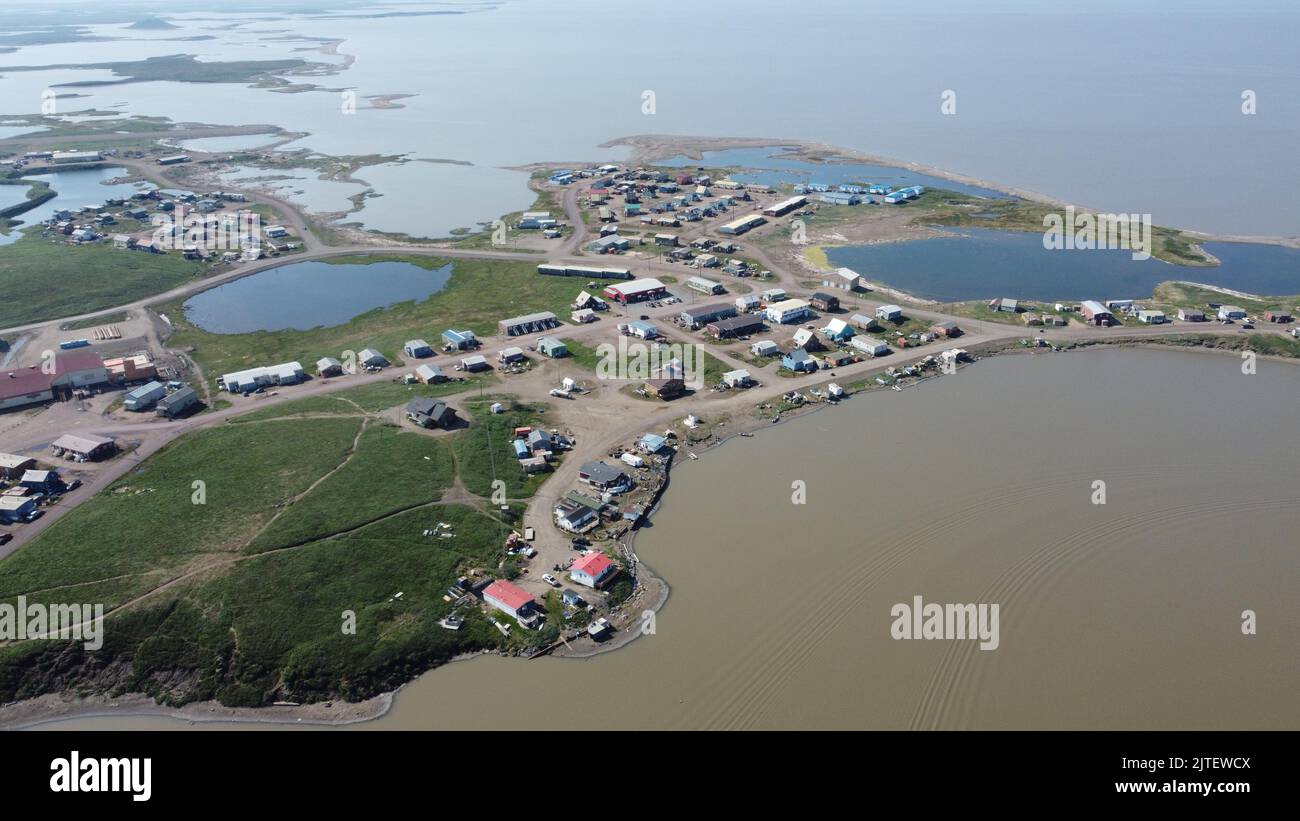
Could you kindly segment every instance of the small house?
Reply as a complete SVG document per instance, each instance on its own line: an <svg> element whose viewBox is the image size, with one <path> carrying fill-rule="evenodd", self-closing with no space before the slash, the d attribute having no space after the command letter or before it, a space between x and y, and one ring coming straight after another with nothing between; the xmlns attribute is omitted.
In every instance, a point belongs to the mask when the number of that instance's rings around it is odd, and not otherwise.
<svg viewBox="0 0 1300 821"><path fill-rule="evenodd" d="M601 490L610 490L616 488L629 486L630 482L626 474L619 468L608 464L602 461L590 461L579 467L579 480Z"/></svg>
<svg viewBox="0 0 1300 821"><path fill-rule="evenodd" d="M512 346L502 349L498 355L499 361L503 364L513 364L523 362L527 359L522 348Z"/></svg>
<svg viewBox="0 0 1300 821"><path fill-rule="evenodd" d="M657 454L667 446L667 441L666 437L656 434L650 433L645 433L638 441L637 445L639 449L648 454Z"/></svg>
<svg viewBox="0 0 1300 821"><path fill-rule="evenodd" d="M126 394L123 401L124 410L135 412L141 412L151 409L162 398L166 395L166 387L160 382L152 381L131 391Z"/></svg>
<svg viewBox="0 0 1300 821"><path fill-rule="evenodd" d="M26 521L34 517L37 511L37 503L34 497L7 496L0 496L0 522L11 523Z"/></svg>
<svg viewBox="0 0 1300 821"><path fill-rule="evenodd" d="M802 372L811 372L817 370L818 366L805 349L801 348L798 348L785 355L782 361L782 367L786 369L797 373Z"/></svg>
<svg viewBox="0 0 1300 821"><path fill-rule="evenodd" d="M414 339L406 342L404 346L404 352L407 357L418 358L424 358L433 356L434 352L429 343L422 339Z"/></svg>
<svg viewBox="0 0 1300 821"><path fill-rule="evenodd" d="M824 350L824 347L812 329L806 328L799 328L793 336L792 341L794 347L803 349L810 352Z"/></svg>
<svg viewBox="0 0 1300 821"><path fill-rule="evenodd" d="M642 320L635 320L626 324L629 334L644 339L652 339L658 337L660 333L657 327L648 321Z"/></svg>
<svg viewBox="0 0 1300 821"><path fill-rule="evenodd" d="M571 567L570 578L577 583L593 588L598 588L606 583L617 574L618 569L611 559L603 553L598 551L593 551L575 561Z"/></svg>
<svg viewBox="0 0 1300 821"><path fill-rule="evenodd" d="M475 355L461 359L461 366L464 371L469 372L475 372L487 370L491 367L486 358L481 355Z"/></svg>
<svg viewBox="0 0 1300 821"><path fill-rule="evenodd" d="M193 388L185 386L159 400L156 406L156 415L167 418L177 418L200 403L200 398Z"/></svg>
<svg viewBox="0 0 1300 821"><path fill-rule="evenodd" d="M57 472L53 470L36 470L26 470L19 481L20 486L29 490L47 493L59 493L65 489L65 484Z"/></svg>
<svg viewBox="0 0 1300 821"><path fill-rule="evenodd" d="M435 384L448 381L450 380L440 366L425 363L416 368L415 375L418 381L424 384Z"/></svg>
<svg viewBox="0 0 1300 821"><path fill-rule="evenodd" d="M838 318L834 318L829 321L822 331L828 338L837 341L843 341L852 338L855 333L853 329L845 320Z"/></svg>
<svg viewBox="0 0 1300 821"><path fill-rule="evenodd" d="M599 523L598 513L590 507L574 500L565 498L561 500L555 505L553 512L557 524L561 529L576 533L580 533L590 529Z"/></svg>
<svg viewBox="0 0 1300 821"><path fill-rule="evenodd" d="M324 357L318 360L316 364L318 375L322 377L327 377L340 375L344 372L342 364L338 359L331 357Z"/></svg>
<svg viewBox="0 0 1300 821"><path fill-rule="evenodd" d="M503 580L496 580L483 590L483 598L486 603L522 622L531 622L536 616L536 602L533 597L520 587L509 581Z"/></svg>
<svg viewBox="0 0 1300 821"><path fill-rule="evenodd" d="M750 346L750 352L756 356L774 356L780 353L780 349L774 341L768 340L762 340Z"/></svg>
<svg viewBox="0 0 1300 821"><path fill-rule="evenodd" d="M366 348L358 353L358 362L361 366L366 368L375 367L381 368L386 367L389 363L388 359L378 351L372 348Z"/></svg>
<svg viewBox="0 0 1300 821"><path fill-rule="evenodd" d="M863 314L855 314L850 318L850 322L857 328L862 330L871 331L878 330L880 327L879 323L874 317L870 317Z"/></svg>
<svg viewBox="0 0 1300 821"><path fill-rule="evenodd" d="M683 379L674 377L658 378L646 380L643 384L643 390L648 394L660 399L669 400L679 397L685 393L685 383Z"/></svg>
<svg viewBox="0 0 1300 821"><path fill-rule="evenodd" d="M890 347L883 340L863 335L855 337L850 341L850 345L855 348L862 351L868 355L874 357L884 356L890 353Z"/></svg>
<svg viewBox="0 0 1300 821"><path fill-rule="evenodd" d="M406 415L408 419L423 428L441 428L446 429L453 425L457 418L456 412L442 401L424 397L414 397L406 404Z"/></svg>
<svg viewBox="0 0 1300 821"><path fill-rule="evenodd" d="M542 336L537 341L537 349L544 355L551 358L561 358L568 355L568 350L566 344L557 338L549 336Z"/></svg>
<svg viewBox="0 0 1300 821"><path fill-rule="evenodd" d="M884 321L897 322L902 320L904 315L901 307L891 304L879 306L875 312L876 318Z"/></svg>
<svg viewBox="0 0 1300 821"><path fill-rule="evenodd" d="M723 383L732 388L744 388L749 386L753 381L749 372L744 369L738 369L724 373L722 379Z"/></svg>
<svg viewBox="0 0 1300 821"><path fill-rule="evenodd" d="M840 307L840 302L838 297L824 292L815 292L809 300L814 309L822 311L838 311Z"/></svg>
<svg viewBox="0 0 1300 821"><path fill-rule="evenodd" d="M473 331L467 330L447 330L442 333L442 339L444 344L448 349L455 350L468 350L478 347L479 343Z"/></svg>

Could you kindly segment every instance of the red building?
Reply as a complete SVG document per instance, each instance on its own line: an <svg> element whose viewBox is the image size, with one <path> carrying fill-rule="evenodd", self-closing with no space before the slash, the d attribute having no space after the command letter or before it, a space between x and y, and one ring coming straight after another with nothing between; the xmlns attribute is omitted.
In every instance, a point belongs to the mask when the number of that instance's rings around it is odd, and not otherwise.
<svg viewBox="0 0 1300 821"><path fill-rule="evenodd" d="M659 299L668 295L667 287L657 279L649 278L643 278L615 284L604 289L603 294L607 298L625 305L633 303Z"/></svg>

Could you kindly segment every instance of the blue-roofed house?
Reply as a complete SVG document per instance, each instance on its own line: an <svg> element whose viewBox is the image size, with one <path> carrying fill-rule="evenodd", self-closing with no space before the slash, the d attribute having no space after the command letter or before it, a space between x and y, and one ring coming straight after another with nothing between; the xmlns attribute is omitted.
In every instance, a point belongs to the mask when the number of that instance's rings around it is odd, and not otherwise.
<svg viewBox="0 0 1300 821"><path fill-rule="evenodd" d="M642 320L635 320L628 323L628 329L630 333L641 338L647 339L651 339L660 335L658 328L650 322Z"/></svg>
<svg viewBox="0 0 1300 821"><path fill-rule="evenodd" d="M442 333L442 339L444 344L456 350L465 350L477 347L479 343L474 333L469 330L447 330Z"/></svg>
<svg viewBox="0 0 1300 821"><path fill-rule="evenodd" d="M650 454L654 454L665 448L667 444L667 439L663 436L651 433L647 433L641 437L638 443L638 447L645 452Z"/></svg>
<svg viewBox="0 0 1300 821"><path fill-rule="evenodd" d="M804 348L797 348L796 349L784 355L782 363L782 367L795 372L811 372L817 369L816 363Z"/></svg>

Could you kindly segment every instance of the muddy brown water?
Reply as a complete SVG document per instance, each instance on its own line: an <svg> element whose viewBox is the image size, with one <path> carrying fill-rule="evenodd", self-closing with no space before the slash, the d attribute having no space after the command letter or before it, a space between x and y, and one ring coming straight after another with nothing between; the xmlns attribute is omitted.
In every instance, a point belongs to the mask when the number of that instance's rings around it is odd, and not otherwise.
<svg viewBox="0 0 1300 821"><path fill-rule="evenodd" d="M1100 350L997 358L902 392L875 393L722 447L678 469L663 505L636 549L673 587L652 634L617 652L585 660L478 658L431 671L401 691L390 713L367 728L1300 728L1297 649L1300 645L1300 566L1296 511L1300 490L1300 366L1261 360L1255 375L1244 375L1235 356L1160 350ZM970 641L901 641L890 638L891 607L916 595L936 603L997 603L1000 610L1000 647L986 652ZM61 728L168 728L190 726L165 717L59 721ZM1244 610L1257 614L1257 635L1242 635ZM794 481L806 482L806 505L791 503ZM1106 482L1106 505L1092 504L1097 480Z"/></svg>

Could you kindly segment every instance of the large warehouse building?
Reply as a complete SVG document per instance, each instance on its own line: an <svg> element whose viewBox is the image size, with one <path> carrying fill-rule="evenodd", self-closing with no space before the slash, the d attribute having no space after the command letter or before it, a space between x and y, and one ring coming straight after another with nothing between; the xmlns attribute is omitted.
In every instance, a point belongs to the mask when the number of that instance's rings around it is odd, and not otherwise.
<svg viewBox="0 0 1300 821"><path fill-rule="evenodd" d="M744 233L766 223L766 219L762 216L758 214L752 214L727 223L717 229L719 233L727 235L739 235Z"/></svg>
<svg viewBox="0 0 1300 821"><path fill-rule="evenodd" d="M88 350L55 353L53 372L40 365L0 372L0 411L69 397L74 390L99 386L109 383L108 369L98 354Z"/></svg>
<svg viewBox="0 0 1300 821"><path fill-rule="evenodd" d="M602 292L607 298L625 305L638 302L663 298L667 295L667 287L657 279L651 278L644 278L609 286Z"/></svg>
<svg viewBox="0 0 1300 821"><path fill-rule="evenodd" d="M793 197L777 203L764 209L763 213L768 216L779 217L806 204L807 200L805 196L793 196Z"/></svg>

